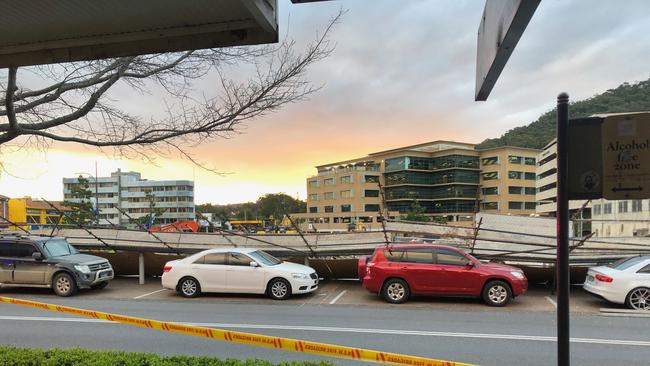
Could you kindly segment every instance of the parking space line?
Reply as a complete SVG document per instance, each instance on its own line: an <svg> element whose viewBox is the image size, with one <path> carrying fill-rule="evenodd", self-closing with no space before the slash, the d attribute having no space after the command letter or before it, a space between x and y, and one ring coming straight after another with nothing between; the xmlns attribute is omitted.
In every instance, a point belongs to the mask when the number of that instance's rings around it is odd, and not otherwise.
<svg viewBox="0 0 650 366"><path fill-rule="evenodd" d="M337 302L347 291L348 290L343 290L343 291L339 293L336 297L329 302L330 306L331 305Z"/></svg>
<svg viewBox="0 0 650 366"><path fill-rule="evenodd" d="M142 298L161 292L168 290L164 288L162 289L148 293L135 297L132 298L135 300Z"/></svg>
<svg viewBox="0 0 650 366"><path fill-rule="evenodd" d="M545 296L545 300L546 299L556 308L557 308L557 304L551 297L547 296Z"/></svg>

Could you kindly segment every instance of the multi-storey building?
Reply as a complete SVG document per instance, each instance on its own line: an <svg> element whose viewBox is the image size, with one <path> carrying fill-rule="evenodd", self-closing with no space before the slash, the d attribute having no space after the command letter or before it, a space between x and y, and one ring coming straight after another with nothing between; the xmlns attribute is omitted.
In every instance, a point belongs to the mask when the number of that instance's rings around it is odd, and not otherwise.
<svg viewBox="0 0 650 366"><path fill-rule="evenodd" d="M195 216L194 205L194 182L189 180L167 180L159 181L142 179L140 173L134 172L123 172L119 171L111 173L111 177L88 177L90 191L92 196L90 200L94 205L98 205L99 213L99 223L119 225L129 223L129 218L120 212L121 209L134 219L150 214L151 198L147 197L149 195L153 196L155 210L163 212L156 218L156 222L163 223L169 223L186 220L194 220ZM79 178L63 178L63 185L64 200L77 202L81 199L73 195L71 189L74 185L79 185Z"/></svg>
<svg viewBox="0 0 650 366"><path fill-rule="evenodd" d="M613 237L650 236L650 200L607 200L602 199L596 200L592 203L592 220L591 227L595 236L602 237Z"/></svg>
<svg viewBox="0 0 650 366"><path fill-rule="evenodd" d="M536 161L540 150L515 147L499 147L480 151L481 163L481 191L480 197L481 202L480 211L491 213L518 215L528 215L535 212L536 206L535 196L536 192Z"/></svg>
<svg viewBox="0 0 650 366"><path fill-rule="evenodd" d="M546 216L555 217L557 209L557 152L556 139L547 144L537 158L537 165L536 169L537 179L536 183L537 191L535 198L537 202L536 213L541 216ZM570 216L574 219L574 234L579 236L588 234L592 229L590 221L591 215L591 205L590 201L582 200L570 200L569 205Z"/></svg>
<svg viewBox="0 0 650 366"><path fill-rule="evenodd" d="M476 211L480 208L496 213L513 214L528 214L534 212L534 198L527 199L534 196L534 161L538 150L505 147L480 151L472 144L447 141L434 141L426 143L373 153L366 157L318 166L318 175L307 178L307 213L295 214L299 220L318 230L346 230L350 224L361 224L363 229L374 230L382 228L377 219L380 210L387 210L392 218L410 210L416 200L427 215L440 218L452 223L470 223ZM487 188L484 192L481 188L483 183ZM489 204L480 205L483 200ZM483 174L484 167L487 174Z"/></svg>

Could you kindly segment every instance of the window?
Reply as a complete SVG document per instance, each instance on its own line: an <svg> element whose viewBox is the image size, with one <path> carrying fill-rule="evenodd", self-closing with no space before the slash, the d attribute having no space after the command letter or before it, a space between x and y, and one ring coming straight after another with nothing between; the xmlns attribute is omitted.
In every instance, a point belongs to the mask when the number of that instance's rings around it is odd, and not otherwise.
<svg viewBox="0 0 650 366"><path fill-rule="evenodd" d="M436 248L435 250L437 259L436 264L449 265L465 266L469 263L469 259L467 257L463 256L459 253L449 249L441 248Z"/></svg>
<svg viewBox="0 0 650 366"><path fill-rule="evenodd" d="M628 210L628 201L624 200L626 201L619 201L618 204L618 212L621 213L626 213Z"/></svg>
<svg viewBox="0 0 650 366"><path fill-rule="evenodd" d="M523 207L523 202L515 201L509 201L508 204L508 208L512 210L521 210Z"/></svg>
<svg viewBox="0 0 650 366"><path fill-rule="evenodd" d="M26 218L26 222L29 224L40 224L40 216L31 215L27 215Z"/></svg>
<svg viewBox="0 0 650 366"><path fill-rule="evenodd" d="M642 200L632 200L632 212L641 212L642 210Z"/></svg>
<svg viewBox="0 0 650 366"><path fill-rule="evenodd" d="M535 195L536 193L536 188L534 187L525 187L525 194L528 195Z"/></svg>
<svg viewBox="0 0 650 366"><path fill-rule="evenodd" d="M345 204L347 205L341 205L341 212L351 212L351 205L349 204Z"/></svg>
<svg viewBox="0 0 650 366"><path fill-rule="evenodd" d="M225 265L226 263L226 258L225 253L212 253L204 256L200 258L196 261L194 263L200 264L221 265Z"/></svg>
<svg viewBox="0 0 650 366"><path fill-rule="evenodd" d="M524 164L527 165L536 165L536 158L532 157L525 157L524 160Z"/></svg>
<svg viewBox="0 0 650 366"><path fill-rule="evenodd" d="M316 193L312 193L314 194L309 194L308 199L311 201L318 201L318 194Z"/></svg>
<svg viewBox="0 0 650 366"><path fill-rule="evenodd" d="M324 206L324 212L329 213L330 213L334 212L334 206Z"/></svg>
<svg viewBox="0 0 650 366"><path fill-rule="evenodd" d="M387 260L393 262L401 262L404 255L404 251L400 250L384 250L384 255Z"/></svg>
<svg viewBox="0 0 650 366"><path fill-rule="evenodd" d="M621 271L636 265L644 261L646 261L645 260L644 256L638 255L637 256L629 257L621 259L611 264L608 264L607 266Z"/></svg>
<svg viewBox="0 0 650 366"><path fill-rule="evenodd" d="M611 203L607 203L603 205L603 210L604 214L611 214L612 212L612 205Z"/></svg>
<svg viewBox="0 0 650 366"><path fill-rule="evenodd" d="M379 190L364 190L364 197L379 197Z"/></svg>
<svg viewBox="0 0 650 366"><path fill-rule="evenodd" d="M498 195L498 187L490 187L486 188L482 188L481 191L483 195Z"/></svg>
<svg viewBox="0 0 650 366"><path fill-rule="evenodd" d="M14 257L23 258L31 258L33 253L38 251L33 245L25 243L14 243L13 246L13 255Z"/></svg>
<svg viewBox="0 0 650 366"><path fill-rule="evenodd" d="M335 182L334 178L327 178L323 180L325 186L326 185L334 185L335 183Z"/></svg>
<svg viewBox="0 0 650 366"><path fill-rule="evenodd" d="M309 207L309 213L317 213L318 211L318 207Z"/></svg>
<svg viewBox="0 0 650 366"><path fill-rule="evenodd" d="M489 157L481 159L481 162L483 166L494 165L499 163L498 155L493 157Z"/></svg>
<svg viewBox="0 0 650 366"><path fill-rule="evenodd" d="M250 266L251 258L243 254L239 253L234 253L230 252L228 256L228 265L235 266Z"/></svg>
<svg viewBox="0 0 650 366"><path fill-rule="evenodd" d="M335 193L333 192L325 192L324 195L324 199L327 200L331 200L335 199Z"/></svg>
<svg viewBox="0 0 650 366"><path fill-rule="evenodd" d="M523 172L519 171L509 171L508 174L508 178L511 179L523 179Z"/></svg>
<svg viewBox="0 0 650 366"><path fill-rule="evenodd" d="M530 210L532 210L536 208L536 202L525 202L524 205L525 205L525 209Z"/></svg>
<svg viewBox="0 0 650 366"><path fill-rule="evenodd" d="M380 205L378 204L366 204L364 207L364 212L379 212L380 210Z"/></svg>
<svg viewBox="0 0 650 366"><path fill-rule="evenodd" d="M508 158L509 163L514 164L522 164L523 160L523 158L519 156L517 156L509 155Z"/></svg>
<svg viewBox="0 0 650 366"><path fill-rule="evenodd" d="M499 205L498 202L485 202L481 203L481 209L484 210L497 210L499 209Z"/></svg>
<svg viewBox="0 0 650 366"><path fill-rule="evenodd" d="M650 264L647 265L639 270L637 273L649 273L650 275Z"/></svg>
<svg viewBox="0 0 650 366"><path fill-rule="evenodd" d="M523 187L515 186L509 186L509 193L512 194L523 194Z"/></svg>
<svg viewBox="0 0 650 366"><path fill-rule="evenodd" d="M431 249L421 248L414 249L407 249L405 252L403 257L401 261L404 262L417 263L430 264L434 264L433 253Z"/></svg>
<svg viewBox="0 0 650 366"><path fill-rule="evenodd" d="M340 178L340 182L343 184L347 184L352 183L352 176L343 176Z"/></svg>
<svg viewBox="0 0 650 366"><path fill-rule="evenodd" d="M343 190L345 191L340 191L340 197L343 198L351 198L353 194L351 193L354 191L350 190Z"/></svg>
<svg viewBox="0 0 650 366"><path fill-rule="evenodd" d="M367 183L379 183L379 176L373 175L365 175L364 177L364 181Z"/></svg>
<svg viewBox="0 0 650 366"><path fill-rule="evenodd" d="M485 180L494 180L499 178L499 176L498 172L485 172L487 173L482 173L482 179Z"/></svg>
<svg viewBox="0 0 650 366"><path fill-rule="evenodd" d="M308 186L312 188L317 188L319 187L319 183L318 180L312 180L308 182Z"/></svg>
<svg viewBox="0 0 650 366"><path fill-rule="evenodd" d="M593 209L593 214L596 215L600 215L601 213L601 205L599 204L594 204Z"/></svg>
<svg viewBox="0 0 650 366"><path fill-rule="evenodd" d="M528 180L536 180L536 174L533 172L526 172L524 176L525 178L523 179Z"/></svg>

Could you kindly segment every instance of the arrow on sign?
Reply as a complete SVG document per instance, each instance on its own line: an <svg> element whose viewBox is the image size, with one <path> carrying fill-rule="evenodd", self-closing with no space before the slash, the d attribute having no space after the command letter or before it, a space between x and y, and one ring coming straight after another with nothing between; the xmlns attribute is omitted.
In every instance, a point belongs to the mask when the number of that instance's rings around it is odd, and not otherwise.
<svg viewBox="0 0 650 366"><path fill-rule="evenodd" d="M615 192L634 191L642 191L643 189L643 188L639 186L640 187L623 187L615 188L617 187L612 188L612 191Z"/></svg>

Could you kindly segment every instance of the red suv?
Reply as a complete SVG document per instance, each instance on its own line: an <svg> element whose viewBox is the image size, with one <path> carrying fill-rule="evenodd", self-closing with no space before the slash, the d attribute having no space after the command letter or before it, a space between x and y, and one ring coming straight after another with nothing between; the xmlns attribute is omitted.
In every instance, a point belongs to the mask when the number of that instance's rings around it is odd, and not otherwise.
<svg viewBox="0 0 650 366"><path fill-rule="evenodd" d="M449 246L412 244L395 244L376 248L372 257L362 257L359 261L359 275L362 279L365 288L374 293L378 293L391 303L403 303L412 295L444 295L482 297L487 304L493 306L504 306L513 298L524 293L528 286L528 281L521 269L505 265L492 263L484 264L465 252Z"/></svg>

